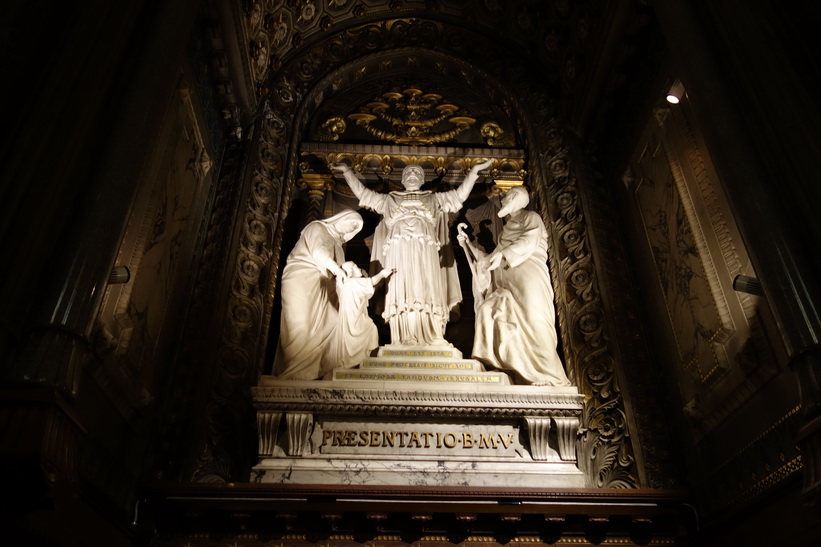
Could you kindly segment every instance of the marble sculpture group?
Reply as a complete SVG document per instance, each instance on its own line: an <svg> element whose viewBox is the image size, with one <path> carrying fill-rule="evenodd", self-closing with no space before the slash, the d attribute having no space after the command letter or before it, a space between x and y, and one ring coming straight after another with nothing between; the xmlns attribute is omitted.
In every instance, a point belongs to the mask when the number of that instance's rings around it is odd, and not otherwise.
<svg viewBox="0 0 821 547"><path fill-rule="evenodd" d="M352 209L306 225L286 263L281 279L282 293L281 333L274 366L274 375L283 380L319 380L336 368L354 368L376 350L378 345L377 329L366 310L376 284L386 281L385 300L382 316L390 328L391 344L406 347L450 347L443 334L452 309L462 300L452 247L448 239L448 214L460 211L482 170L490 166L492 159L474 165L457 189L441 192L423 191L424 169L410 164L402 172L403 190L382 194L367 189L347 164L331 166L344 177L361 206L382 215L373 237L371 262L382 266L378 274L368 278L354 263L345 261L343 245L363 228L363 219ZM547 262L547 232L539 214L525 209L530 199L525 188L515 187L504 196L498 217L508 217L495 248L489 255L477 247L460 228L457 238L467 255L474 278L473 286L476 314L475 335L472 356L489 368L508 372L516 383L551 386L570 386L557 350L553 293Z"/></svg>

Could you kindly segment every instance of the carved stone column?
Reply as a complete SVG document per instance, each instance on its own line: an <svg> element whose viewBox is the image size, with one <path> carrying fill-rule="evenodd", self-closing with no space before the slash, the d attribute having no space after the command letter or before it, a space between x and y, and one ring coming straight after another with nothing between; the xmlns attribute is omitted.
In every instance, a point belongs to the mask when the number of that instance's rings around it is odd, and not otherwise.
<svg viewBox="0 0 821 547"><path fill-rule="evenodd" d="M558 442L558 450L560 458L564 461L576 461L577 457L576 452L576 440L579 428L579 420L575 417L558 417L554 419L556 426Z"/></svg>
<svg viewBox="0 0 821 547"><path fill-rule="evenodd" d="M529 434L530 448L533 459L539 461L545 461L549 460L551 428L555 431L557 445L555 449L562 461L576 461L576 440L580 420L576 417L539 417L527 416L525 420Z"/></svg>
<svg viewBox="0 0 821 547"><path fill-rule="evenodd" d="M300 189L307 189L308 198L309 202L306 223L325 218L323 207L327 191L332 189L334 185L332 174L314 173L303 173L298 183Z"/></svg>

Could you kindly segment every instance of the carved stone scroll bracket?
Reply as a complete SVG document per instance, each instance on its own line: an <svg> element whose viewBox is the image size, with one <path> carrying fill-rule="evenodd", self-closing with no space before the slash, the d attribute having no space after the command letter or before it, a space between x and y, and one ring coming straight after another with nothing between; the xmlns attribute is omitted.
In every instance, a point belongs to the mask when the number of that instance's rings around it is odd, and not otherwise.
<svg viewBox="0 0 821 547"><path fill-rule="evenodd" d="M313 415L308 413L288 413L286 416L288 443L287 452L289 456L302 456L304 448L309 439L313 424Z"/></svg>
<svg viewBox="0 0 821 547"><path fill-rule="evenodd" d="M527 425L527 429L529 433L529 437L531 456L535 461L547 461L549 458L549 437L551 425L551 418L547 417L540 417L528 416L524 418Z"/></svg>
<svg viewBox="0 0 821 547"><path fill-rule="evenodd" d="M260 457L269 456L273 456L277 440L278 432L283 413L279 412L257 412L257 420L259 439L259 453Z"/></svg>
<svg viewBox="0 0 821 547"><path fill-rule="evenodd" d="M526 416L525 420L529 434L531 456L536 461L549 461L551 451L550 442L551 426L556 433L557 449L559 456L562 461L576 462L576 441L579 425L579 419L575 417L546 417Z"/></svg>
<svg viewBox="0 0 821 547"><path fill-rule="evenodd" d="M566 461L577 461L576 450L576 443L579 427L579 419L574 417L556 417L554 419L558 441L558 450L561 460Z"/></svg>

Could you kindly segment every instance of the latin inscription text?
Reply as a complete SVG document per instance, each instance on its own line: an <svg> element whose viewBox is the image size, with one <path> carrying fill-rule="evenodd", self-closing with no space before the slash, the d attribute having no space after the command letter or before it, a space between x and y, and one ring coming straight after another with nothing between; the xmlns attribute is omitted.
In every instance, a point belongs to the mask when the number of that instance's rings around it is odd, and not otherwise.
<svg viewBox="0 0 821 547"><path fill-rule="evenodd" d="M359 447L421 448L470 449L474 448L485 449L509 448L513 441L514 433L508 433L504 435L499 433L445 432L389 431L374 430L370 431L344 430L335 430L329 429L323 431L322 446Z"/></svg>

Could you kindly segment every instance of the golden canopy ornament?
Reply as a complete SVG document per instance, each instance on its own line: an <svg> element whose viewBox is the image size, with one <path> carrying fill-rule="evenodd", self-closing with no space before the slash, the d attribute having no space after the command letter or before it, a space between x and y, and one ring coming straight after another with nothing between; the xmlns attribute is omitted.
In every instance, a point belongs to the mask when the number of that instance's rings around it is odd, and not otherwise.
<svg viewBox="0 0 821 547"><path fill-rule="evenodd" d="M388 92L361 107L358 111L347 117L375 137L398 144L413 145L430 145L448 140L468 129L476 122L475 118L456 114L461 109L458 105L442 102L443 96L433 93L426 93L416 88L408 88L401 93L394 91ZM446 128L442 128L442 124L449 124ZM435 132L438 125L440 132Z"/></svg>

